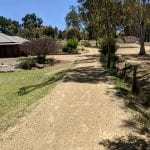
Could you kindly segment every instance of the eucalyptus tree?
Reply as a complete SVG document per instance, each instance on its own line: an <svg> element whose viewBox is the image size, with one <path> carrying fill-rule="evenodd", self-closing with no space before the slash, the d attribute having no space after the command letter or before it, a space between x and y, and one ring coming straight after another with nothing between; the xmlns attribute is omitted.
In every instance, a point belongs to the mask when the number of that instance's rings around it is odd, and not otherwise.
<svg viewBox="0 0 150 150"><path fill-rule="evenodd" d="M9 19L2 16L0 16L0 31L7 34L11 35L15 35L18 34L19 30L20 32L21 26L18 21Z"/></svg>
<svg viewBox="0 0 150 150"><path fill-rule="evenodd" d="M139 55L143 55L146 54L145 49L144 43L145 37L145 23L147 19L146 16L146 8L148 7L146 7L149 3L150 1L148 0L139 0L141 4L140 7L140 18L139 16L140 20L140 50Z"/></svg>
<svg viewBox="0 0 150 150"><path fill-rule="evenodd" d="M79 6L83 22L84 22L86 28L90 35L92 35L92 38L96 40L100 37L104 37L103 36L107 37L107 39L109 42L111 38L116 32L117 26L119 26L122 18L121 17L122 10L121 7L122 6L120 1L116 0L78 0L79 4ZM110 68L111 60L111 56L110 58L111 52L110 45L108 42L108 58L107 67Z"/></svg>
<svg viewBox="0 0 150 150"><path fill-rule="evenodd" d="M78 0L79 4L79 8L80 16L82 22L89 35L89 39L93 39L97 40L102 33L104 27L101 23L101 5L102 1L100 0Z"/></svg>
<svg viewBox="0 0 150 150"><path fill-rule="evenodd" d="M145 49L144 43L145 35L145 14L146 4L146 0L139 0L139 4L140 2L139 6L140 10L139 8L140 13L139 14L140 28L140 50L139 55L143 55L146 54Z"/></svg>
<svg viewBox="0 0 150 150"><path fill-rule="evenodd" d="M124 0L123 9L124 7L124 14L125 20L124 25L125 23L125 29L130 28L132 27L132 31L130 30L129 29L130 34L134 35L135 32L135 35L140 37L140 48L139 55L143 55L146 54L145 48L144 44L145 38L146 33L145 30L148 29L146 25L148 25L148 23L147 23L149 19L148 19L150 15L150 12L148 8L150 8L149 5L149 0ZM134 33L133 32L134 30Z"/></svg>
<svg viewBox="0 0 150 150"><path fill-rule="evenodd" d="M22 24L24 28L30 29L38 27L41 27L43 22L42 18L37 17L35 13L30 13L32 14L27 14L22 18L23 24Z"/></svg>
<svg viewBox="0 0 150 150"><path fill-rule="evenodd" d="M70 12L66 15L65 19L67 28L69 29L70 28L75 28L80 29L80 22L79 15L77 11L75 6L70 6Z"/></svg>

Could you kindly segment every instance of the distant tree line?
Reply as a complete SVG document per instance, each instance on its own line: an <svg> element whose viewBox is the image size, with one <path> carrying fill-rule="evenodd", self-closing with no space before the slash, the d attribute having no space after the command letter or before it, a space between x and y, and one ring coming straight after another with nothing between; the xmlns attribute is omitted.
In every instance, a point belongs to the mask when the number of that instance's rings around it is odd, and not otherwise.
<svg viewBox="0 0 150 150"><path fill-rule="evenodd" d="M26 14L22 19L22 23L21 23L18 21L6 18L7 17L0 16L0 31L6 34L11 35L18 35L28 39L37 39L43 37L50 37L54 39L61 39L65 38L65 31L62 31L60 30L56 27L49 26L45 26L44 27L42 18L40 18L34 13L30 13L32 14Z"/></svg>

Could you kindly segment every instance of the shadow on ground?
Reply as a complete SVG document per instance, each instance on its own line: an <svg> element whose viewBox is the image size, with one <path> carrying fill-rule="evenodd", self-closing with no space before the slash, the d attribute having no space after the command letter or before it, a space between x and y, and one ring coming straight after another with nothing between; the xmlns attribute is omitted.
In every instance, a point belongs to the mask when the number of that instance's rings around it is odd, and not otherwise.
<svg viewBox="0 0 150 150"><path fill-rule="evenodd" d="M81 67L73 69L71 71L63 80L63 82L73 82L88 83L93 83L104 82L108 81L106 74L106 71L104 69L100 68L96 68L93 66L89 66L87 67Z"/></svg>
<svg viewBox="0 0 150 150"><path fill-rule="evenodd" d="M107 89L106 94L109 94L111 90L114 90L115 88L115 92L113 92L114 96L114 97L118 97L117 100L122 100L124 103L124 107L122 108L126 110L128 109L132 110L133 114L133 117L129 120L122 120L123 125L121 126L124 127L133 129L139 134L149 136L150 134L150 113L149 108L147 108L142 105L141 104L141 99L135 95L132 94L130 90L122 87L116 87L118 86L111 88L109 88Z"/></svg>
<svg viewBox="0 0 150 150"><path fill-rule="evenodd" d="M64 70L57 73L52 76L51 75L48 79L47 77L47 80L42 82L38 84L31 85L20 88L18 92L18 95L21 96L25 95L37 89L43 88L43 87L48 85L51 86L52 86L57 82L61 80L62 80L62 78L67 74L65 73L69 72L69 69L65 70Z"/></svg>
<svg viewBox="0 0 150 150"><path fill-rule="evenodd" d="M118 98L119 97L124 100L125 108L128 108L132 110L138 114L133 118L134 119L128 121L124 121L124 126L127 127L133 128L137 130L138 133L143 134L150 134L150 128L149 130L150 124L150 114L149 114L150 112L148 111L149 109L142 106L141 103L140 99L136 96L134 95L129 91L125 89L121 88L116 88L117 90L115 94ZM141 124L140 126L138 125Z"/></svg>
<svg viewBox="0 0 150 150"><path fill-rule="evenodd" d="M105 140L101 142L99 142L99 146L100 145L104 146L107 150L150 150L150 141L146 141L145 139L137 137L137 136L130 135L127 137L122 137L112 140Z"/></svg>
<svg viewBox="0 0 150 150"><path fill-rule="evenodd" d="M72 69L69 73L63 80L65 82L72 82L89 83L93 83L104 82L108 81L107 77L107 73L105 69L101 67L96 67L91 63L98 62L96 61L100 58L99 57L98 55L84 55L85 59L79 60L78 60L74 63L75 65L85 63L83 64L88 64L88 66L86 67L79 67Z"/></svg>

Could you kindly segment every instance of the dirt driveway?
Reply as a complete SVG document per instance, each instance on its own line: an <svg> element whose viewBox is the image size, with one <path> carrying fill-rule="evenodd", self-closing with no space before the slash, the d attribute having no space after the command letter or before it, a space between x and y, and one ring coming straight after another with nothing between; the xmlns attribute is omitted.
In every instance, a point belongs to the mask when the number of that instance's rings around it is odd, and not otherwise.
<svg viewBox="0 0 150 150"><path fill-rule="evenodd" d="M110 140L118 137L127 136L134 133L133 129L129 128L126 124L130 119L130 115L125 108L123 101L115 96L114 86L109 80L106 75L106 73L99 63L98 53L97 49L89 49L89 53L77 56L63 56L69 59L75 61L76 66L72 70L53 91L53 92L44 98L41 102L34 110L31 114L23 118L19 124L9 130L1 136L0 145L0 150L101 150L106 149L110 145L101 144L99 143L108 138ZM131 142L131 145L126 145L129 146L134 145Z"/></svg>

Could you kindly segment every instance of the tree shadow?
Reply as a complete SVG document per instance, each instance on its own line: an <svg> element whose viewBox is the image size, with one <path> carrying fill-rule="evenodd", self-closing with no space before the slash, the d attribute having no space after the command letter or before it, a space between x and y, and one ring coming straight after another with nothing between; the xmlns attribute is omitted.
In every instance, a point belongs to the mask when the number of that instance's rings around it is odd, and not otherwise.
<svg viewBox="0 0 150 150"><path fill-rule="evenodd" d="M72 71L62 80L65 82L73 82L88 83L93 83L104 82L108 81L106 74L108 72L102 68L98 68L93 66L89 66L87 67L81 67L70 70Z"/></svg>
<svg viewBox="0 0 150 150"><path fill-rule="evenodd" d="M137 136L130 135L127 137L123 137L117 138L113 140L104 140L100 142L99 141L99 145L105 146L104 147L108 150L150 150L150 141L146 141L145 139L137 137Z"/></svg>
<svg viewBox="0 0 150 150"><path fill-rule="evenodd" d="M135 111L139 112L142 116L150 120L150 115L147 115L144 110L147 109L141 105L140 98L138 96L134 95L128 90L120 87L116 87L115 89L117 90L115 94L117 97L123 98L124 102L125 102L125 106L129 108L134 110Z"/></svg>
<svg viewBox="0 0 150 150"><path fill-rule="evenodd" d="M85 63L83 64L88 64L88 66L86 67L79 67L72 69L69 73L63 80L63 82L72 82L89 83L93 83L104 82L108 81L107 76L107 71L102 67L96 67L91 63L97 62L98 59L99 61L99 55L97 54L93 55L83 55L80 57L86 57L80 60L75 61L74 65Z"/></svg>
<svg viewBox="0 0 150 150"><path fill-rule="evenodd" d="M115 94L118 97L124 100L125 107L130 109L138 113L138 118L133 118L132 122L136 122L138 119L138 122L144 125L143 127L139 128L139 125L135 126L135 127L139 133L143 134L143 132L148 133L150 133L149 124L150 126L150 112L146 110L149 110L149 108L144 107L141 103L141 99L137 96L132 94L131 91L128 90L123 88L118 88L117 86L116 90L117 90ZM129 126L130 128L131 119L129 124L129 122L124 122L125 124L125 126Z"/></svg>
<svg viewBox="0 0 150 150"><path fill-rule="evenodd" d="M149 108L145 108L141 103L141 101L139 97L135 95L132 94L130 90L122 87L116 87L111 89L115 89L114 96L116 96L120 99L118 100L123 100L124 104L123 110L128 108L134 112L135 112L135 114L133 118L129 120L123 120L123 123L122 127L132 128L132 129L136 130L136 132L140 134L149 135L150 133L150 115ZM109 90L107 92L109 95Z"/></svg>
<svg viewBox="0 0 150 150"><path fill-rule="evenodd" d="M86 58L88 59L84 59L75 61L74 65L75 64L86 63L92 63L96 61L92 58Z"/></svg>
<svg viewBox="0 0 150 150"><path fill-rule="evenodd" d="M61 80L62 80L62 79L66 74L66 73L70 71L68 70L64 70L62 71L61 71L48 78L47 80L42 82L38 84L31 85L20 88L18 92L18 95L21 96L25 95L33 91L44 87L44 86L51 85L51 86L55 83Z"/></svg>

